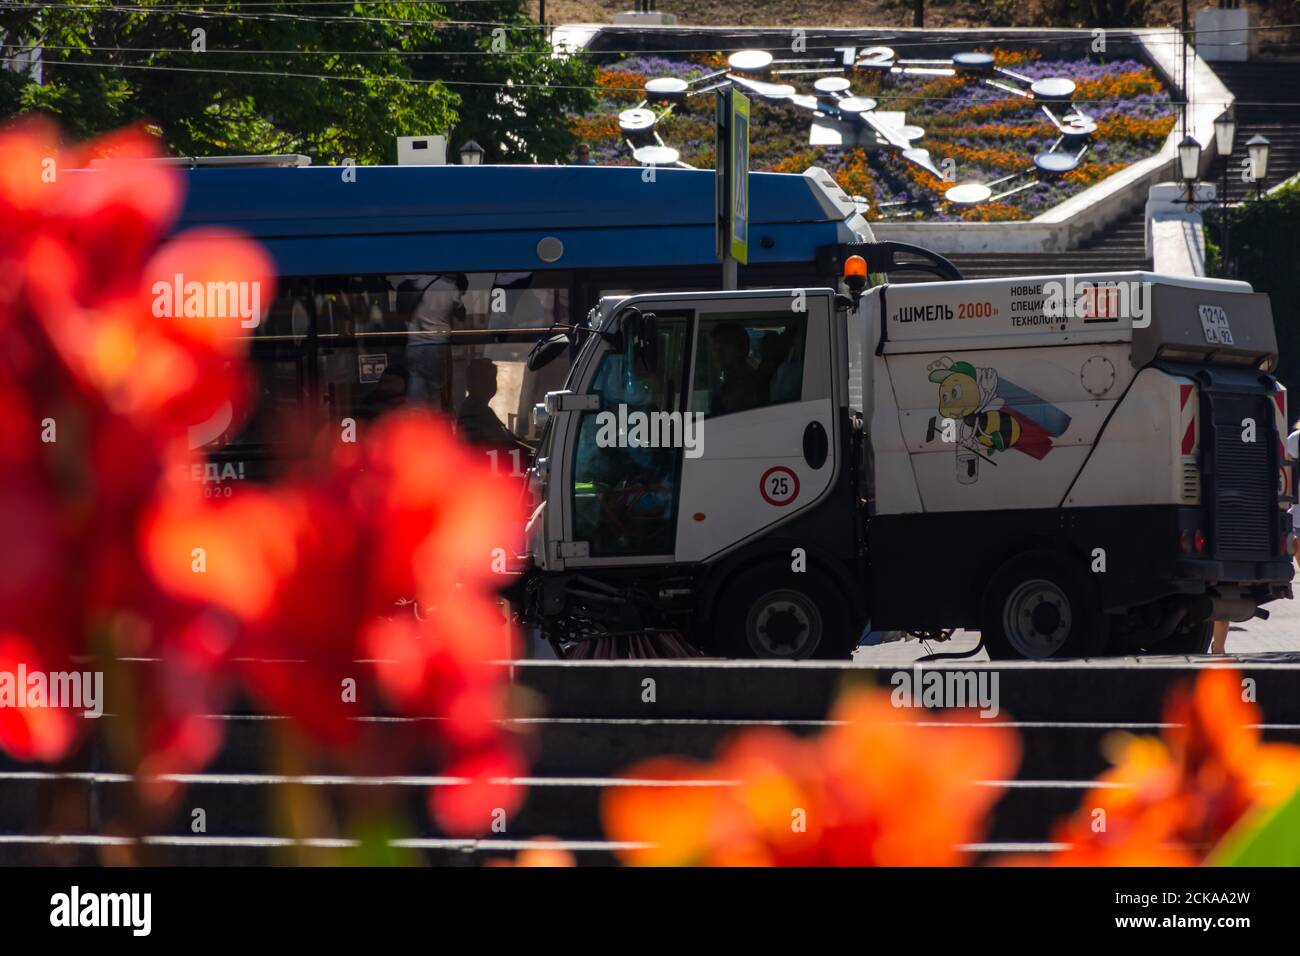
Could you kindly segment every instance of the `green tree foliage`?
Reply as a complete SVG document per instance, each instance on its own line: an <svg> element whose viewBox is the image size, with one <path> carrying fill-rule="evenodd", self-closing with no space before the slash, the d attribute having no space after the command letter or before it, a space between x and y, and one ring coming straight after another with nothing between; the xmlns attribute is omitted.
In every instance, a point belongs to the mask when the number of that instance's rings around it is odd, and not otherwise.
<svg viewBox="0 0 1300 956"><path fill-rule="evenodd" d="M446 3L449 19L445 49L459 52L421 58L416 75L444 80L452 84L461 99L454 149L471 137L488 151L484 162L562 162L570 155L575 139L564 116L588 112L593 104L594 69L584 57L555 57L545 32L530 19L522 0L478 0Z"/></svg>
<svg viewBox="0 0 1300 956"><path fill-rule="evenodd" d="M590 94L550 87L506 99L499 88L478 84L591 84L590 71L576 59L552 61L540 31L506 31L527 56L491 52L492 26L453 24L445 4L413 2L281 6L237 1L180 3L175 0L78 0L0 9L0 31L6 58L39 45L42 59L40 83L34 71L0 70L0 118L36 111L56 118L72 138L83 138L137 121L156 126L168 150L185 155L302 152L325 164L351 157L361 164L394 161L394 136L454 132L454 144L473 134L493 155L507 161L562 159L570 143L562 112ZM461 4L479 20L526 23L520 2Z"/></svg>
<svg viewBox="0 0 1300 956"><path fill-rule="evenodd" d="M1037 9L1046 18L1046 22L1054 26L1094 27L1113 28L1145 25L1149 9L1148 0L1038 0Z"/></svg>

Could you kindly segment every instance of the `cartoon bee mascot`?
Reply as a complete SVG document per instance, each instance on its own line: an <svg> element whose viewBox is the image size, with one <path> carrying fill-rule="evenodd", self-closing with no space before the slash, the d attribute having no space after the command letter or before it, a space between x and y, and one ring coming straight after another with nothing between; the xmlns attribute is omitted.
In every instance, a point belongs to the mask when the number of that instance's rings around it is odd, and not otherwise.
<svg viewBox="0 0 1300 956"><path fill-rule="evenodd" d="M943 418L944 438L956 443L956 478L961 485L977 482L980 460L996 465L993 455L1015 448L1039 461L1052 449L1052 437L1061 434L1069 424L1070 418L1055 407L1009 382L1000 379L997 370L990 368L978 368L965 361L955 361L945 356L927 365L929 380L939 385L939 412ZM940 422L931 417L927 441L932 441ZM956 435L950 438L947 432L955 422Z"/></svg>

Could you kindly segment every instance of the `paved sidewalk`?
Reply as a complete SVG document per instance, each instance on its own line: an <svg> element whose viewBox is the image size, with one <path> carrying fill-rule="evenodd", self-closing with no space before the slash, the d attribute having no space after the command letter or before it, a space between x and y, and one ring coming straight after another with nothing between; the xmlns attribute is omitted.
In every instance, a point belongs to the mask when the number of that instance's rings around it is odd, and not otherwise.
<svg viewBox="0 0 1300 956"><path fill-rule="evenodd" d="M1281 600L1267 606L1271 616L1268 620L1254 619L1248 622L1231 624L1225 650L1230 655L1248 655L1263 652L1300 652L1300 600ZM899 641L872 647L859 647L854 655L854 661L865 664L886 664L908 662L935 652L945 653L969 651L977 644L978 633L969 631L957 631L949 641L924 643L916 640ZM987 651L982 651L971 660L988 660Z"/></svg>

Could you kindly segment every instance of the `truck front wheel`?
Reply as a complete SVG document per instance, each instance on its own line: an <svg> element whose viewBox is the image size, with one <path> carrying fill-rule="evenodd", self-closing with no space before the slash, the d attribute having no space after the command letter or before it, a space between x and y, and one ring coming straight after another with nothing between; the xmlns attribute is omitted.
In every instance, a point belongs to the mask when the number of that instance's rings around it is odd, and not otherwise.
<svg viewBox="0 0 1300 956"><path fill-rule="evenodd" d="M780 659L802 659L832 656L848 657L854 644L845 633L849 626L842 599L821 580L811 577L812 572L798 575L779 568L744 569L722 595L714 621L714 645L724 654L734 657Z"/></svg>
<svg viewBox="0 0 1300 956"><path fill-rule="evenodd" d="M1104 652L1109 630L1094 587L1067 557L1048 551L1034 551L1019 556L1006 563L994 576L986 591L983 610L983 639L991 657L1040 659L1094 655Z"/></svg>

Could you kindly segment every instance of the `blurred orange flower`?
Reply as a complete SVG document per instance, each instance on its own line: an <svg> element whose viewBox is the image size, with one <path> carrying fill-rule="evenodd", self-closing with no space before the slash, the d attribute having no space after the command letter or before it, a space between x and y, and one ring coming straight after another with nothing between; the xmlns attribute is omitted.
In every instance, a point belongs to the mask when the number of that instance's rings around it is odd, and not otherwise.
<svg viewBox="0 0 1300 956"><path fill-rule="evenodd" d="M1300 784L1300 746L1261 742L1259 707L1245 699L1241 674L1229 668L1203 669L1193 687L1175 689L1166 704L1165 722L1169 725L1160 738L1117 735L1106 742L1114 767L1097 779L1101 786L1090 792L1074 815L1058 825L1052 840L1071 845L1050 861L1063 866L1196 865L1253 806L1272 807L1286 799Z"/></svg>
<svg viewBox="0 0 1300 956"><path fill-rule="evenodd" d="M487 865L498 867L554 868L569 868L577 866L576 859L571 851L557 845L559 841L550 837L538 837L529 841L526 847L518 851L514 860L501 859L492 861Z"/></svg>
<svg viewBox="0 0 1300 956"><path fill-rule="evenodd" d="M739 734L710 765L680 758L658 758L630 767L623 775L642 784L611 789L601 805L605 831L611 840L638 845L621 853L627 862L652 865L882 865L891 866L958 865L967 859L961 845L979 839L987 813L1000 791L975 782L1010 777L1019 761L1019 744L1012 731L994 720L984 727L950 726L893 707L886 693L855 690L838 702L830 726L820 737L804 740L784 731L764 728Z"/></svg>

